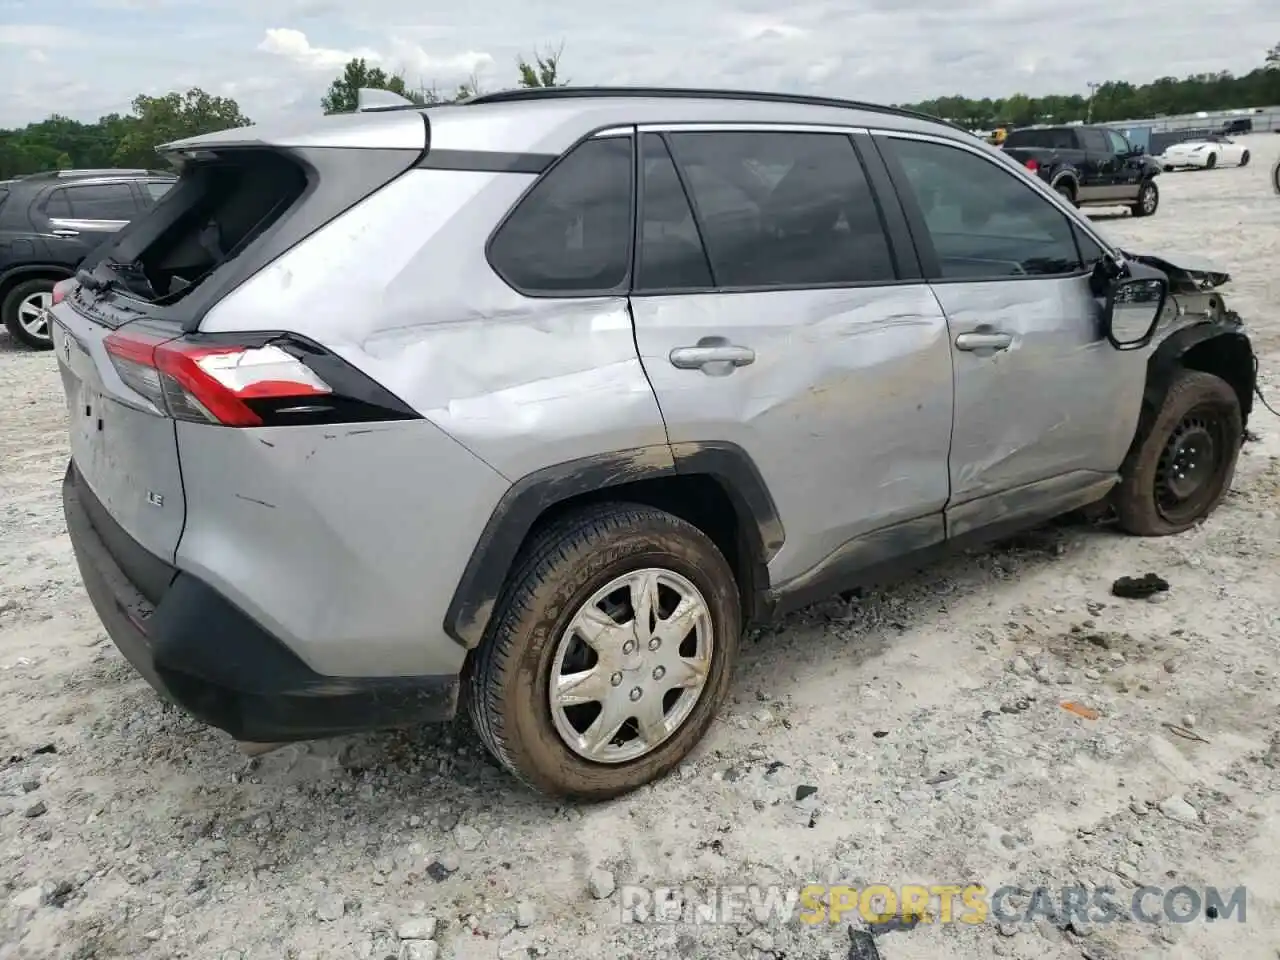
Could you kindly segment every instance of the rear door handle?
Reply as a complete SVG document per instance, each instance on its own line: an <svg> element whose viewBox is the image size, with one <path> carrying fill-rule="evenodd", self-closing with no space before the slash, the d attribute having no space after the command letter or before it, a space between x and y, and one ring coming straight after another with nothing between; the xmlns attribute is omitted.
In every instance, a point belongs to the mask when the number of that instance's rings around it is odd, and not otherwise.
<svg viewBox="0 0 1280 960"><path fill-rule="evenodd" d="M1012 338L1010 334L994 332L975 332L961 334L956 337L955 345L958 350L969 351L992 350L996 351L1008 349L1012 343Z"/></svg>
<svg viewBox="0 0 1280 960"><path fill-rule="evenodd" d="M81 233L77 230L65 228L57 228L52 230L52 234L57 237L66 238L77 237Z"/></svg>
<svg viewBox="0 0 1280 960"><path fill-rule="evenodd" d="M755 353L751 348L725 343L678 347L671 350L669 358L672 365L680 369L699 369L711 364L728 364L735 368L748 365L755 361Z"/></svg>

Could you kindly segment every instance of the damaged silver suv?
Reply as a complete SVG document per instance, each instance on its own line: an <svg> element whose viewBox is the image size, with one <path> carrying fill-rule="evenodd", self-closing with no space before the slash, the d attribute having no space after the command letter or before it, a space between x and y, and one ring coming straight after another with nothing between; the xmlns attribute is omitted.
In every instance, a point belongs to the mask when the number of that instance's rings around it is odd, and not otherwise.
<svg viewBox="0 0 1280 960"><path fill-rule="evenodd" d="M897 109L821 98L721 91L563 88L484 95L463 105L327 117L295 127L235 129L166 146L182 176L161 202L96 254L52 307L56 352L68 402L72 455L64 485L66 519L87 592L119 649L161 694L240 740L272 743L447 719L464 702L482 738L504 767L542 792L587 799L619 795L666 773L703 737L726 697L743 630L833 593L1079 508L1106 508L1132 534L1172 535L1206 519L1228 491L1250 408L1256 368L1249 338L1219 293L1224 274L1113 248L1082 215L1012 160L957 127Z"/></svg>

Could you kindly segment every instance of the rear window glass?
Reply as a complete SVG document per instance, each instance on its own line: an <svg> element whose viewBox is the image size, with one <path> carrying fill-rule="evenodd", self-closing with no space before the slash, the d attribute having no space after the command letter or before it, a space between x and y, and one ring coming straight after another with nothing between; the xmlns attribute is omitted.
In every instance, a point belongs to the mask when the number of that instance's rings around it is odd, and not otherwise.
<svg viewBox="0 0 1280 960"><path fill-rule="evenodd" d="M165 181L146 181L145 188L152 199L158 201L167 193L171 190L176 181L170 180Z"/></svg>
<svg viewBox="0 0 1280 960"><path fill-rule="evenodd" d="M488 248L491 267L516 290L526 293L580 295L614 292L625 284L629 275L632 232L631 221L632 149L630 137L593 139L576 148L536 183L494 235Z"/></svg>

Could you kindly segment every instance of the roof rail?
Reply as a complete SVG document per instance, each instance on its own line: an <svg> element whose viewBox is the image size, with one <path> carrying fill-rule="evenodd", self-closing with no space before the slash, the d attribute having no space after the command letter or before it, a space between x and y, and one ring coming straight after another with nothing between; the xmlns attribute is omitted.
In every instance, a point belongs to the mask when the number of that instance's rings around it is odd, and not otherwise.
<svg viewBox="0 0 1280 960"><path fill-rule="evenodd" d="M564 86L558 87L517 88L478 95L460 102L464 105L562 99L624 97L744 100L853 109L924 120L949 126L967 133L965 128L949 120L920 112L897 107L823 96L765 91L662 87L590 86Z"/></svg>
<svg viewBox="0 0 1280 960"><path fill-rule="evenodd" d="M174 177L178 175L173 171L150 170L137 168L85 168L83 169L68 169L39 172L27 175L21 178L31 180L54 179L65 179L87 177L140 176Z"/></svg>

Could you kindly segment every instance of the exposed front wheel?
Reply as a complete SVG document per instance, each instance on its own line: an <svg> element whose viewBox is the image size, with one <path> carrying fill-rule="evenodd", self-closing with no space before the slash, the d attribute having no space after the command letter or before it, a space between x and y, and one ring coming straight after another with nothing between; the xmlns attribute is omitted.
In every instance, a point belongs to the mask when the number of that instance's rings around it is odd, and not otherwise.
<svg viewBox="0 0 1280 960"><path fill-rule="evenodd" d="M42 350L52 349L53 341L46 312L52 304L54 286L57 281L52 279L38 278L19 283L11 289L0 306L0 312L4 325L15 339L29 347Z"/></svg>
<svg viewBox="0 0 1280 960"><path fill-rule="evenodd" d="M1159 190L1153 181L1147 180L1140 187L1136 202L1130 208L1133 216L1138 217L1150 216L1156 212L1159 202Z"/></svg>
<svg viewBox="0 0 1280 960"><path fill-rule="evenodd" d="M1239 166L1243 167L1248 165L1250 158L1250 152L1246 149L1242 154L1239 162Z"/></svg>
<svg viewBox="0 0 1280 960"><path fill-rule="evenodd" d="M1120 526L1130 533L1146 536L1172 535L1187 529L1206 519L1223 499L1231 483L1243 437L1243 422L1238 396L1228 383L1213 374L1184 370L1176 375L1159 410L1125 461L1115 503Z"/></svg>
<svg viewBox="0 0 1280 960"><path fill-rule="evenodd" d="M597 801L623 794L666 774L700 741L726 697L741 632L739 596L732 570L713 542L697 528L668 513L641 505L611 504L579 511L549 525L522 553L468 673L468 701L473 722L490 751L512 773L542 793Z"/></svg>
<svg viewBox="0 0 1280 960"><path fill-rule="evenodd" d="M1210 153L1205 164L1206 169L1212 169L1216 167L1217 163L1217 153Z"/></svg>

